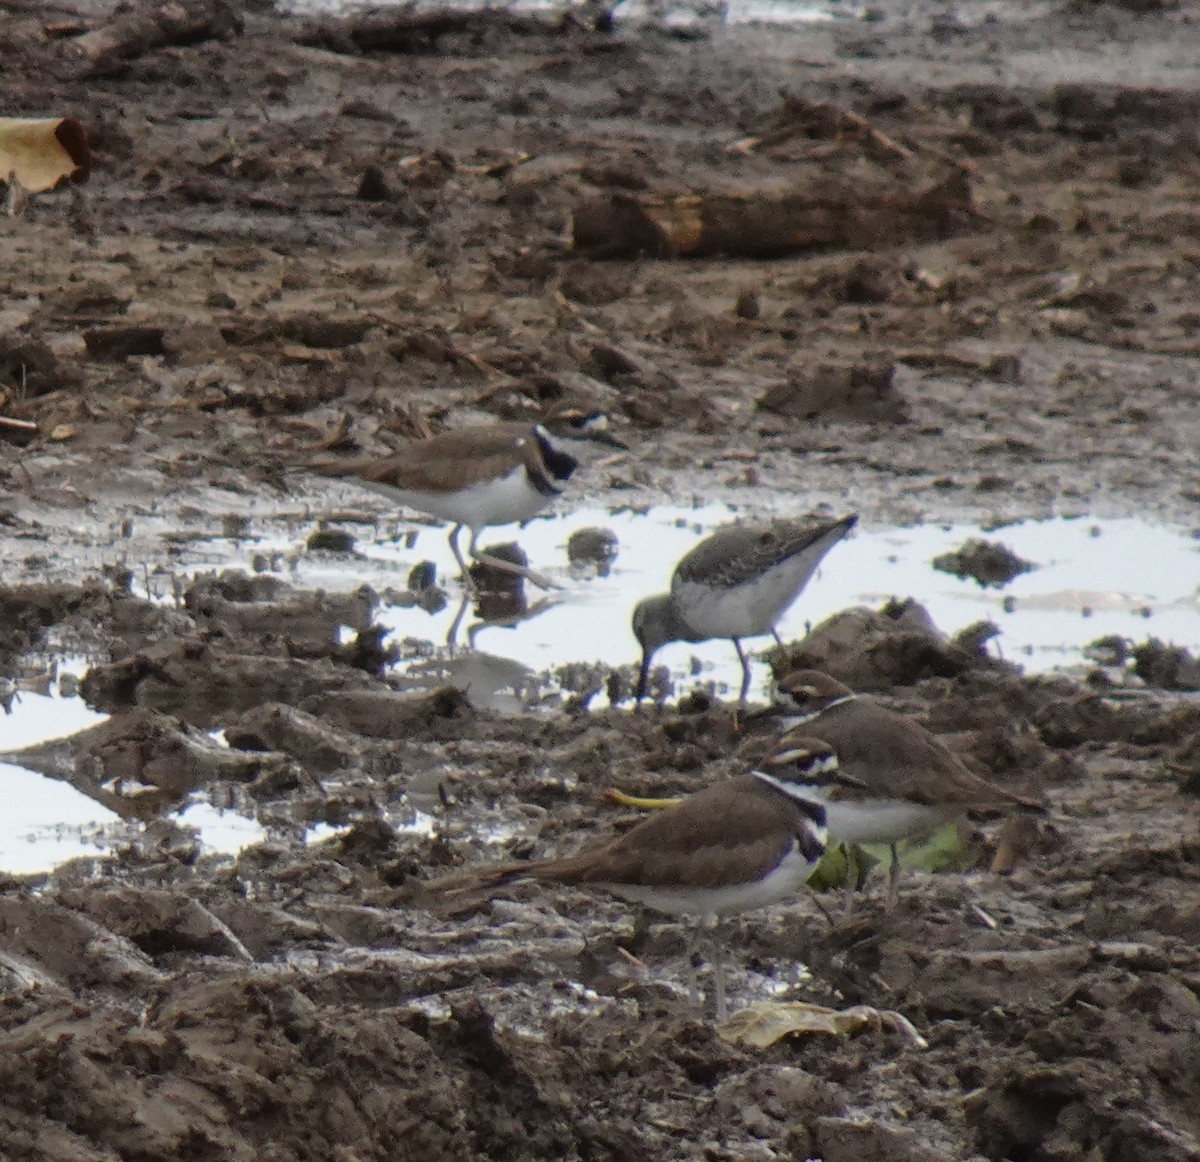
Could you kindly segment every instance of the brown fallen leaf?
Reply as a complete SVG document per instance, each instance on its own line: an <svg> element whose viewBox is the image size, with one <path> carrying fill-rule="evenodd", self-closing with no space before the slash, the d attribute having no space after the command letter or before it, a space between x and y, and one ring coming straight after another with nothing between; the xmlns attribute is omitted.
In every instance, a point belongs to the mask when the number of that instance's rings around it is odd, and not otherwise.
<svg viewBox="0 0 1200 1162"><path fill-rule="evenodd" d="M90 174L92 156L86 131L80 123L72 118L50 118L40 119L0 118L0 179L9 185L14 176L22 190L29 193L37 193L52 189L67 180L84 183Z"/></svg>
<svg viewBox="0 0 1200 1162"><path fill-rule="evenodd" d="M928 1044L911 1023L900 1013L861 1005L842 1010L836 1010L812 1004L797 1002L753 1005L739 1011L718 1027L718 1032L725 1040L748 1045L755 1048L765 1048L787 1036L797 1034L821 1034L837 1036L849 1036L865 1030L898 1033L916 1048L927 1048Z"/></svg>

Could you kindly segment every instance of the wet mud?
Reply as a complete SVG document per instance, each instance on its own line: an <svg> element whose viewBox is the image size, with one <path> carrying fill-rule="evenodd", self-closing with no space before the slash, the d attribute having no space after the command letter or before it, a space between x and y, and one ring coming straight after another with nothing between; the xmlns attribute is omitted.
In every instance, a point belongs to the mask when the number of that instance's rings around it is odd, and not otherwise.
<svg viewBox="0 0 1200 1162"><path fill-rule="evenodd" d="M1 2L4 113L77 115L90 128L98 157L87 189L35 197L1 224L0 415L37 425L4 429L0 675L11 711L68 656L82 673L64 693L109 716L84 732L0 757L73 786L132 825L116 851L0 882L0 1157L45 1160L479 1158L1178 1161L1200 1159L1200 724L1194 643L1108 641L1081 672L1032 674L996 654L986 622L947 636L912 593L874 609L851 609L769 654L775 667L821 666L927 724L979 774L1050 805L1011 876L989 875L999 822L966 825L952 870L905 872L898 906L886 908L880 878L740 918L726 933L734 1006L781 998L896 1010L927 1045L884 1028L749 1047L729 1040L687 990L693 966L686 929L611 900L525 884L448 908L427 883L483 862L566 852L637 819L609 795L678 796L744 769L765 729L705 687L633 710L629 667L600 666L495 705L462 681L411 682L396 661L445 652L382 630L380 604L456 600L458 580L425 568L341 593L295 583L287 560L327 552L354 563L358 531L404 525L375 497L296 472L316 449L387 453L423 432L570 405L608 412L634 451L587 467L574 494L607 508L718 498L748 511L857 510L866 526L1083 514L1148 517L1189 528L1200 500L1195 127L1198 27L1186 7L1054 6L992 17L934 7L786 30L704 25L691 31L478 19L380 42L250 6L186 39L67 68L69 42L97 15ZM758 257L723 218L724 257L646 243L632 259L578 254L566 226L574 207L637 195L640 230L681 197L834 206L857 188L863 205L798 252ZM256 819L263 837L234 855L215 855L174 812L195 799ZM195 569L196 547L217 536L245 544L244 570ZM936 230L919 219L921 191L957 180L957 210ZM593 527L570 554L598 577L612 564L611 531ZM830 102L858 119L808 116Z"/></svg>

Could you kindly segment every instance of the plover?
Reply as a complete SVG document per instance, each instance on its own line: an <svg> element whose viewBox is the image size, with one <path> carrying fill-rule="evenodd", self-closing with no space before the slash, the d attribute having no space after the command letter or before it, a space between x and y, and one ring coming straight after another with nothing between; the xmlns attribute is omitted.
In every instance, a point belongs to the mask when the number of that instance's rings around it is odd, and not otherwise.
<svg viewBox="0 0 1200 1162"><path fill-rule="evenodd" d="M443 433L425 440L413 441L409 447L389 457L328 460L312 465L313 470L330 477L348 479L403 506L453 523L448 541L466 584L470 585L468 569L457 542L462 527L470 529L468 555L502 571L519 574L541 583L541 579L520 565L495 558L478 549L478 538L483 528L529 520L556 499L580 463L572 451L591 443L627 447L607 431L607 420L601 413L571 413L538 424L500 423Z"/></svg>
<svg viewBox="0 0 1200 1162"><path fill-rule="evenodd" d="M750 667L740 639L771 633L779 640L774 626L798 596L829 549L856 525L856 514L830 521L779 520L759 525L733 524L717 530L685 555L675 567L670 592L646 598L636 605L632 619L633 631L643 651L636 695L639 702L646 694L651 661L659 648L672 641L698 642L725 637L732 640L741 663L743 678L738 702L745 703L750 684Z"/></svg>
<svg viewBox="0 0 1200 1162"><path fill-rule="evenodd" d="M786 675L777 686L780 709L787 717L788 730L761 765L765 771L788 771L793 741L797 742L796 759L814 781L813 791L826 806L830 839L839 842L890 844L892 857L889 881L889 900L895 901L898 870L896 845L903 839L926 837L943 824L966 813L1045 812L1042 802L1005 790L976 775L928 729L865 695L860 695L823 671L803 670ZM837 752L841 784L824 786L807 758L812 736L825 741Z"/></svg>
<svg viewBox="0 0 1200 1162"><path fill-rule="evenodd" d="M603 845L574 856L500 865L453 876L429 886L433 892L461 895L495 891L500 886L526 880L598 889L666 914L697 917L700 927L715 927L721 918L791 898L799 892L825 851L825 810L810 790L816 780L835 778L836 758L829 745L813 740L807 753L796 738L788 764L771 773L755 771L710 786L653 815ZM727 1012L722 945L717 937L713 962L715 1003L719 1019Z"/></svg>

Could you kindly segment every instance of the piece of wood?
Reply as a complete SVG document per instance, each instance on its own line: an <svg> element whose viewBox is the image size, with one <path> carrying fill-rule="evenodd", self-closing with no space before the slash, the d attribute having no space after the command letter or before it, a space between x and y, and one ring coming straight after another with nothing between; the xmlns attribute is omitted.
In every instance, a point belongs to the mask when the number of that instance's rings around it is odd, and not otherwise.
<svg viewBox="0 0 1200 1162"><path fill-rule="evenodd" d="M113 19L75 38L59 42L61 51L68 60L82 63L84 75L92 77L110 76L120 72L133 60L152 50L169 45L189 45L212 39L221 39L242 32L242 17L230 0L172 0L171 4L144 0L127 8L119 8Z"/></svg>
<svg viewBox="0 0 1200 1162"><path fill-rule="evenodd" d="M774 258L802 252L840 248L867 249L913 240L946 238L959 233L981 218L973 205L966 175L955 171L944 181L915 194L872 194L850 188L838 193L711 195L700 194L671 197L633 196L621 193L582 202L573 212L572 227L574 248L592 258L647 256L663 258L725 256L756 258Z"/></svg>

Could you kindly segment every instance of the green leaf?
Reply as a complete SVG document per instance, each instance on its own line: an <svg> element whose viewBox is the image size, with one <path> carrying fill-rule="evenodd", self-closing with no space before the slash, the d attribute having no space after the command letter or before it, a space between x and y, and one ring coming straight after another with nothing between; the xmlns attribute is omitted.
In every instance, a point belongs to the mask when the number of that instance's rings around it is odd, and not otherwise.
<svg viewBox="0 0 1200 1162"><path fill-rule="evenodd" d="M977 854L972 845L964 839L957 824L953 822L944 825L926 840L906 840L899 845L901 868L930 872L967 869L976 863ZM886 848L873 848L887 852Z"/></svg>
<svg viewBox="0 0 1200 1162"><path fill-rule="evenodd" d="M871 869L881 861L864 847L856 844L840 844L830 847L807 881L809 887L819 892L843 887L852 882L860 890Z"/></svg>
<svg viewBox="0 0 1200 1162"><path fill-rule="evenodd" d="M884 871L890 868L891 852L887 844L840 844L830 847L808 880L808 886L816 891L826 891L846 887L850 882L860 891L873 868L882 865ZM975 865L977 854L972 845L964 840L957 824L951 822L940 828L927 839L902 841L898 846L901 868L928 872L963 870Z"/></svg>

